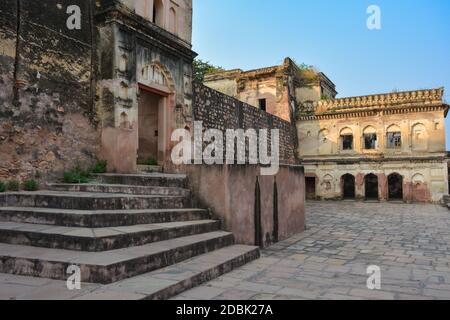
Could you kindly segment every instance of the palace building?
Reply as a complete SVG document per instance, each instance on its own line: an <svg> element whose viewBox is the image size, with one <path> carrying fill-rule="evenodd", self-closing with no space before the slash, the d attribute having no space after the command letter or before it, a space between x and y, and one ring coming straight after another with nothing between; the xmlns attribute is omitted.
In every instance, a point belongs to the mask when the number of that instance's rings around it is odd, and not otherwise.
<svg viewBox="0 0 450 320"><path fill-rule="evenodd" d="M408 202L440 202L444 195L448 195L448 160L446 152L445 121L449 106L443 103L443 90L439 89L401 92L331 100L324 100L309 104L300 112L297 121L299 144L299 155L303 160L306 172L307 197L313 199L351 199L398 200Z"/></svg>

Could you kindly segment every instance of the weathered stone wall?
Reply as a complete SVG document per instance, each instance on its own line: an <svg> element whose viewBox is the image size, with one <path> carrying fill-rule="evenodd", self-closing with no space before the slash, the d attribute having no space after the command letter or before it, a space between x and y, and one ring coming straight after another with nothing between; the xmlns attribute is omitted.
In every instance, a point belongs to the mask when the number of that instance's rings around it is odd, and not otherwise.
<svg viewBox="0 0 450 320"><path fill-rule="evenodd" d="M304 169L300 166L282 166L277 174L273 176L260 176L261 167L256 165L215 165L211 166L203 165L190 165L181 167L180 171L188 174L190 187L199 206L210 209L215 217L221 220L224 229L233 233L238 244L257 245L265 247L288 238L305 230L305 188Z"/></svg>
<svg viewBox="0 0 450 320"><path fill-rule="evenodd" d="M11 114L11 110L14 98L14 68L16 55L17 37L17 0L5 0L0 2L0 87L0 117L4 118L7 114ZM3 139L1 137L0 143Z"/></svg>
<svg viewBox="0 0 450 320"><path fill-rule="evenodd" d="M45 176L52 173L56 175L76 162L82 164L93 163L99 144L99 136L95 127L93 107L92 44L91 1L85 0L38 1L28 0L16 1L9 0L0 2L0 39L1 43L0 60L0 77L3 81L0 96L1 109L0 114L0 179L17 179L21 180L32 177L38 172ZM66 23L69 16L66 12L69 5L78 5L81 10L81 30L68 30Z"/></svg>
<svg viewBox="0 0 450 320"><path fill-rule="evenodd" d="M193 113L195 121L203 121L203 127L209 129L209 128L218 129L224 131L228 129L253 129L257 130L264 129L279 129L280 145L280 162L287 164L296 164L295 149L295 131L290 123L229 96L223 94L201 84L194 83L193 88Z"/></svg>

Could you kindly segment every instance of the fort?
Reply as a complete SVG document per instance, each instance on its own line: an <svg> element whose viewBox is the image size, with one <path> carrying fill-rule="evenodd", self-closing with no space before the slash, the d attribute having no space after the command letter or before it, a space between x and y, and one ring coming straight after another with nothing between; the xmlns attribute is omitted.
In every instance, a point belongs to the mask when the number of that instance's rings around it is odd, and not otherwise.
<svg viewBox="0 0 450 320"><path fill-rule="evenodd" d="M450 107L443 101L444 88L338 98L336 86L324 73L286 58L281 65L246 71L238 69L209 73L202 84L193 80L193 62L197 55L192 49L192 0L60 0L56 1L2 0L0 4L0 216L0 273L66 281L68 268L75 265L80 271L81 282L98 285L79 297L89 299L127 298L132 299L167 299L259 258L261 249L305 232L305 199L366 201L441 202L448 193L448 158L445 148L445 118ZM202 123L201 132L223 133L216 139L224 141L226 131L235 133L239 140L233 144L234 157L223 155L211 139L199 139L191 153L178 150L180 139L172 139L173 132L196 138L196 123ZM80 7L80 28L67 28L68 5ZM238 135L256 132L257 147ZM217 161L195 164L203 155L203 150ZM184 160L179 162L172 160L174 150ZM238 164L224 161L237 157Z"/></svg>

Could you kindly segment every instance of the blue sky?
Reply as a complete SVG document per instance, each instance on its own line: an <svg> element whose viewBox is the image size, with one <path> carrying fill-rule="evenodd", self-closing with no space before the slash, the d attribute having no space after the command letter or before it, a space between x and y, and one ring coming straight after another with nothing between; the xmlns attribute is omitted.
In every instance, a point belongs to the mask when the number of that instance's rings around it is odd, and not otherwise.
<svg viewBox="0 0 450 320"><path fill-rule="evenodd" d="M336 85L340 97L387 92L394 90L409 90L442 87L446 87L445 100L450 103L450 0L444 0L277 0L194 0L193 45L200 58L228 69L235 68L250 69L279 64L287 57L315 66L328 75ZM378 5L381 10L382 30L369 30L366 26L368 15L366 11L369 5ZM450 151L450 115L447 121L447 147Z"/></svg>

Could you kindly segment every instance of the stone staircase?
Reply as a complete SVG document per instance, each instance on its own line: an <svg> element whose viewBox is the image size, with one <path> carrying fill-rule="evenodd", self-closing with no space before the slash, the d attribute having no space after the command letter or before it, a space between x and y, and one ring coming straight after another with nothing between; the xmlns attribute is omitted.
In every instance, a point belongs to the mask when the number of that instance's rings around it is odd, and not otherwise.
<svg viewBox="0 0 450 320"><path fill-rule="evenodd" d="M97 175L94 183L77 185L65 184L50 184L47 191L31 192L16 192L0 194L0 273L4 273L64 280L68 277L67 268L73 264L81 268L81 282L104 284L99 292L91 293L96 298L101 299L108 290L125 286L139 291L140 297L144 291L146 299L165 299L219 276L259 257L259 249L255 247L235 245L233 234L220 230L220 222L212 219L208 210L191 208L192 202L186 176L157 173L128 175L112 174Z"/></svg>

